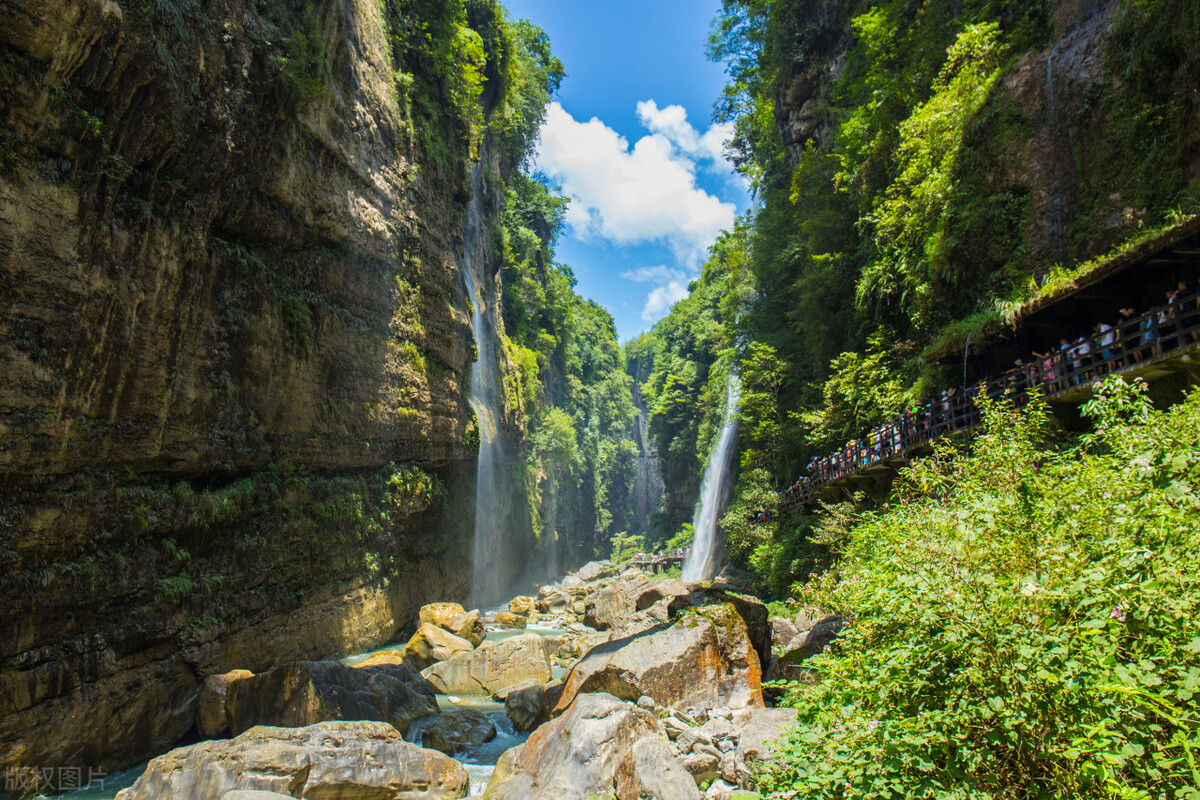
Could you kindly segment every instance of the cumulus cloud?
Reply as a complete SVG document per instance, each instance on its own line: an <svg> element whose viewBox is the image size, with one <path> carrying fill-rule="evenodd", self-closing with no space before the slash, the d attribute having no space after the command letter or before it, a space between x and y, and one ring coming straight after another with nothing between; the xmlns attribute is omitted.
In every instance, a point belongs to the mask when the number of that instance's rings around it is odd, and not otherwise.
<svg viewBox="0 0 1200 800"><path fill-rule="evenodd" d="M623 272L622 277L639 283L652 283L657 285L649 293L641 314L642 320L648 323L655 322L667 313L672 305L688 296L688 275L685 271L662 265L649 267L643 267Z"/></svg>
<svg viewBox="0 0 1200 800"><path fill-rule="evenodd" d="M638 118L649 131L665 136L679 151L695 159L712 161L710 167L714 172L733 173L733 167L723 154L725 144L732 136L734 127L730 124L713 125L702 134L688 122L686 109L678 105L670 105L660 109L655 101L651 99L637 103Z"/></svg>
<svg viewBox="0 0 1200 800"><path fill-rule="evenodd" d="M599 237L623 246L659 242L668 245L676 259L692 267L698 264L721 231L732 228L737 208L697 187L695 175L697 159L710 158L714 143L721 135L710 130L701 136L688 122L682 108L674 105L661 110L651 100L639 105L639 117L651 132L631 146L627 140L595 117L585 122L577 121L557 103L550 104L541 132L536 167L561 184L563 192L572 199L565 218L580 238Z"/></svg>

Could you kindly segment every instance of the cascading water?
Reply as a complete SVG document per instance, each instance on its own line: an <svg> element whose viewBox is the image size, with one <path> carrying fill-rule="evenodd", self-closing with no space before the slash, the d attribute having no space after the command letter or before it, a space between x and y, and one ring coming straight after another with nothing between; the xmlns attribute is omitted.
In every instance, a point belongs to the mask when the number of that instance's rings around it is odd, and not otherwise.
<svg viewBox="0 0 1200 800"><path fill-rule="evenodd" d="M467 207L467 221L464 242L463 272L472 309L472 327L477 359L472 368L470 387L470 404L476 415L479 430L472 579L472 601L477 607L492 602L500 597L502 576L496 560L504 551L505 503L508 493L503 483L504 448L500 435L500 395L495 348L475 281L487 273L484 267L487 257L486 223L483 217L480 199L483 195L482 177L477 165L473 174L473 196Z"/></svg>
<svg viewBox="0 0 1200 800"><path fill-rule="evenodd" d="M694 541L683 567L683 579L689 581L709 580L716 574L721 548L717 540L717 521L729 495L729 475L736 444L741 385L737 374L731 374L728 379L725 418L720 437L711 454L702 479L699 506L693 522Z"/></svg>

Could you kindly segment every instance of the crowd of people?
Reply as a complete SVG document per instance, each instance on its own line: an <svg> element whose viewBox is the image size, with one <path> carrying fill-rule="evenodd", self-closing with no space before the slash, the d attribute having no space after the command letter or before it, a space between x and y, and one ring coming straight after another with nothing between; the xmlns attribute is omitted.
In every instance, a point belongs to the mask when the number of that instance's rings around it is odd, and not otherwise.
<svg viewBox="0 0 1200 800"><path fill-rule="evenodd" d="M985 383L977 384L960 393L954 388L944 390L935 398L868 432L863 438L851 440L838 452L811 459L803 476L782 493L784 500L806 500L820 487L871 465L899 455L918 445L953 431L972 427L980 421L974 400L981 392L994 399L1007 394L1016 402L1023 402L1034 388L1042 395L1056 394L1200 340L1200 292L1190 291L1185 281L1179 281L1174 289L1167 290L1165 304L1138 316L1132 307L1119 309L1120 318L1112 324L1097 322L1090 333L1071 341L1062 337L1058 346L1043 353L1033 352L1031 361L1018 360L1013 368Z"/></svg>

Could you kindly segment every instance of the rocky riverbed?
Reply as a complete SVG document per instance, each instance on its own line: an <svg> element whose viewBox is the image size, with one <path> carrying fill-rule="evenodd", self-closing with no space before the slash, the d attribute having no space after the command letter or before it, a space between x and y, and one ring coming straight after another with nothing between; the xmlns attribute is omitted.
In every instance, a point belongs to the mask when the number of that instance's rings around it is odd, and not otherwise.
<svg viewBox="0 0 1200 800"><path fill-rule="evenodd" d="M606 562L595 562L532 595L513 598L505 607L483 612L439 602L422 608L419 625L407 642L338 661L297 661L256 674L243 670L205 677L199 701L198 732L205 739L154 758L116 800L269 800L273 798L458 798L580 800L597 795L625 799L728 798L753 789L756 765L796 715L790 710L765 707L763 676L795 677L804 658L822 648L840 630L840 621L803 611L794 621L770 617L761 601L723 589L650 576Z"/></svg>

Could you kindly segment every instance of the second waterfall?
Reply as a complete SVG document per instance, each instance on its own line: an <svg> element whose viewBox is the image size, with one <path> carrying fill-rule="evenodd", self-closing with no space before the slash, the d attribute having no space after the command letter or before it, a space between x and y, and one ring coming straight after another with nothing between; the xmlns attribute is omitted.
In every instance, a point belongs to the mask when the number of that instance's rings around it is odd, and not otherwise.
<svg viewBox="0 0 1200 800"><path fill-rule="evenodd" d="M738 376L731 373L728 378L725 417L720 437L710 456L702 478L699 504L693 521L694 541L683 567L683 579L689 581L709 580L715 575L719 566L723 548L718 539L717 521L729 498L732 461L735 453L741 388Z"/></svg>

